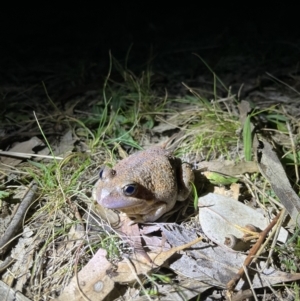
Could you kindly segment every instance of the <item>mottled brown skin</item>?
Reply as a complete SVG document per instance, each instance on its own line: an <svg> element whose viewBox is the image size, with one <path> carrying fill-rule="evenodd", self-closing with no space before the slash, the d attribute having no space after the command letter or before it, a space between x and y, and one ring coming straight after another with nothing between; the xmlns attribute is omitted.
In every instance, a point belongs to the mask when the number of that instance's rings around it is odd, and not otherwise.
<svg viewBox="0 0 300 301"><path fill-rule="evenodd" d="M190 165L188 163L184 163L162 147L153 147L147 150L138 152L117 163L113 169L105 166L100 171L100 178L97 182L94 189L94 194L98 203L105 208L113 209L117 209L125 213L136 222L152 222L156 220L165 213L170 211L174 206L177 200L182 201L186 200L191 191L191 183L194 179L194 175Z"/></svg>

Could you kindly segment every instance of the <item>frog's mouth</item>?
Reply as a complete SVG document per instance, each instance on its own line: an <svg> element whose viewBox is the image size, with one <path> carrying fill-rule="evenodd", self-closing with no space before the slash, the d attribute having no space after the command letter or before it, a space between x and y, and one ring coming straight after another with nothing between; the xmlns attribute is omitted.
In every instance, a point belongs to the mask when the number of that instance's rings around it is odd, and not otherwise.
<svg viewBox="0 0 300 301"><path fill-rule="evenodd" d="M146 200L140 199L138 200L134 198L116 198L111 196L107 196L98 201L98 203L104 207L110 209L116 209L120 210L130 208L147 207L152 206L157 202L154 200Z"/></svg>

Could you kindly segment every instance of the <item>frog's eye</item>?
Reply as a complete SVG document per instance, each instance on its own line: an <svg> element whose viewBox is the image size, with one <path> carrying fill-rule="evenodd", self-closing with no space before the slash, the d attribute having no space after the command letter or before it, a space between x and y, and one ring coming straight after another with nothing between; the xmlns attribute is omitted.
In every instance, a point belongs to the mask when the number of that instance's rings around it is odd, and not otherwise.
<svg viewBox="0 0 300 301"><path fill-rule="evenodd" d="M103 179L103 175L104 169L106 167L101 167L100 171L99 172L99 178L102 179Z"/></svg>
<svg viewBox="0 0 300 301"><path fill-rule="evenodd" d="M137 184L133 183L131 184L129 184L123 187L123 189L122 189L124 194L127 196L131 196L135 194L137 190Z"/></svg>

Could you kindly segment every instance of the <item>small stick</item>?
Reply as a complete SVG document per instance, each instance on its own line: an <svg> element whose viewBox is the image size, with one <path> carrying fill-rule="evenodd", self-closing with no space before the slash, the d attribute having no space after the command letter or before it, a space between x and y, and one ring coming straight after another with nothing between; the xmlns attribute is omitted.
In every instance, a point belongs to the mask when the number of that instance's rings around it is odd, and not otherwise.
<svg viewBox="0 0 300 301"><path fill-rule="evenodd" d="M0 255L4 254L9 245L10 241L19 229L21 225L26 212L33 201L35 195L38 188L37 184L33 181L27 191L16 212L13 218L2 237L0 239Z"/></svg>
<svg viewBox="0 0 300 301"><path fill-rule="evenodd" d="M241 267L236 275L227 283L226 287L228 291L233 291L233 290L237 283L241 278L244 274L244 269L248 267L251 263L254 258L254 257L262 244L264 240L270 231L277 222L281 214L281 212L279 212L275 218L272 221L265 229L264 231L260 233L259 238L255 244L251 249L247 257L244 262L243 267Z"/></svg>

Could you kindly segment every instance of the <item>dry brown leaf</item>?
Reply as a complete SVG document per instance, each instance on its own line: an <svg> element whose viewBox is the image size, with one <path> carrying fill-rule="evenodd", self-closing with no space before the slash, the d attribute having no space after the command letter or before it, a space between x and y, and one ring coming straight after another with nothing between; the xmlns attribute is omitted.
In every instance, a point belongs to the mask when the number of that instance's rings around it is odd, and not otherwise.
<svg viewBox="0 0 300 301"><path fill-rule="evenodd" d="M155 232L160 231L160 227L159 224L153 224L149 225L144 225L140 231L141 234L145 235L150 234Z"/></svg>
<svg viewBox="0 0 300 301"><path fill-rule="evenodd" d="M167 251L167 250L171 249L171 247L167 242L163 242L163 241L164 240L157 236L148 236L144 235L142 236L146 246L149 249L153 252Z"/></svg>
<svg viewBox="0 0 300 301"><path fill-rule="evenodd" d="M230 189L228 189L224 186L214 186L214 193L221 195L223 195L232 199L237 200L238 200L240 193L240 184L236 183L232 183L230 186Z"/></svg>
<svg viewBox="0 0 300 301"><path fill-rule="evenodd" d="M72 151L74 147L74 142L75 144L76 140L73 136L73 134L72 130L69 130L63 135L59 142L59 143L53 150L54 155L58 155L56 156L62 155L66 155L67 153Z"/></svg>
<svg viewBox="0 0 300 301"><path fill-rule="evenodd" d="M199 198L199 218L202 229L209 239L210 239L217 244L225 246L225 240L229 235L233 235L238 238L241 238L244 234L241 229L248 224L252 224L261 230L265 229L270 222L261 212L233 199L217 194L210 193ZM286 241L288 234L285 229L281 228L279 235L278 240L284 243Z"/></svg>
<svg viewBox="0 0 300 301"><path fill-rule="evenodd" d="M192 258L191 256L185 255L170 265L170 268L174 270L176 273L189 278L217 287L226 288L226 283L234 277L246 256L242 254L236 254L228 252L220 253L221 247L205 249L197 258ZM300 280L300 273L291 274L275 270L274 268L267 268L269 269L263 268L264 262L260 262L260 266L257 268L249 268L247 273L251 274L251 285L255 288L267 287L279 283ZM239 290L248 285L245 279L240 279L235 290Z"/></svg>
<svg viewBox="0 0 300 301"><path fill-rule="evenodd" d="M5 156L1 156L1 151L0 153L2 165L1 163L0 166L1 167L7 168L7 166L15 166L22 162L22 159L14 158L13 156L13 152L19 153L30 154L35 153L31 150L36 146L43 145L43 143L40 139L36 137L32 137L32 138L26 141L17 144L10 149L8 153L12 153L12 157Z"/></svg>
<svg viewBox="0 0 300 301"><path fill-rule="evenodd" d="M144 249L142 245L140 230L138 224L133 224L132 220L125 214L121 213L120 216L120 223L119 227L115 229L118 234L123 241L129 244L134 251L134 255L138 256L139 260L143 262L149 263L152 261L151 260L147 253Z"/></svg>
<svg viewBox="0 0 300 301"><path fill-rule="evenodd" d="M234 176L241 175L245 173L250 173L259 172L259 170L256 162L252 161L243 162L239 162L237 163L233 161L226 160L224 161L203 161L198 163L197 166L198 169L208 170L209 171L222 173L223 175Z"/></svg>
<svg viewBox="0 0 300 301"><path fill-rule="evenodd" d="M110 279L107 273L112 267L111 263L106 259L107 252L103 249L99 249L93 257L82 270L78 273L77 277L74 276L69 284L63 291L61 295L55 300L60 301L71 301L102 300L113 290L114 286L114 281Z"/></svg>
<svg viewBox="0 0 300 301"><path fill-rule="evenodd" d="M184 254L170 265L170 268L184 279L186 277L195 281L198 281L199 289L204 284L224 288L226 287L226 283L234 277L244 262L247 256L242 253L232 251L227 248L221 246L217 246L207 242L200 241L192 247L186 250ZM248 272L251 276L253 286L256 288L268 286L272 284L300 279L300 273L295 274L291 274L278 271L273 268L266 268L266 264L264 262L260 262L256 265L252 265ZM173 245L180 245L184 241L197 237L195 231L186 229L182 226L174 224L172 228L167 225L161 225L161 229L167 238L168 242ZM246 284L244 279L241 279L238 283L236 289L241 289Z"/></svg>
<svg viewBox="0 0 300 301"><path fill-rule="evenodd" d="M266 141L263 141L263 148L258 147L257 149L258 165L262 174L269 182L274 192L288 212L292 219L300 225L299 212L300 214L300 200L298 196L293 189L288 179L280 161L277 156L275 151L272 148L271 144Z"/></svg>
<svg viewBox="0 0 300 301"><path fill-rule="evenodd" d="M115 282L124 283L128 283L136 280L139 275L144 275L149 273L149 272L165 263L171 256L180 251L190 247L203 239L201 237L195 239L191 242L177 247L172 248L169 250L158 253L150 252L148 254L152 261L151 263L145 261L144 257L137 253L129 259L125 259L118 264L118 268L116 272L119 274L112 278Z"/></svg>

